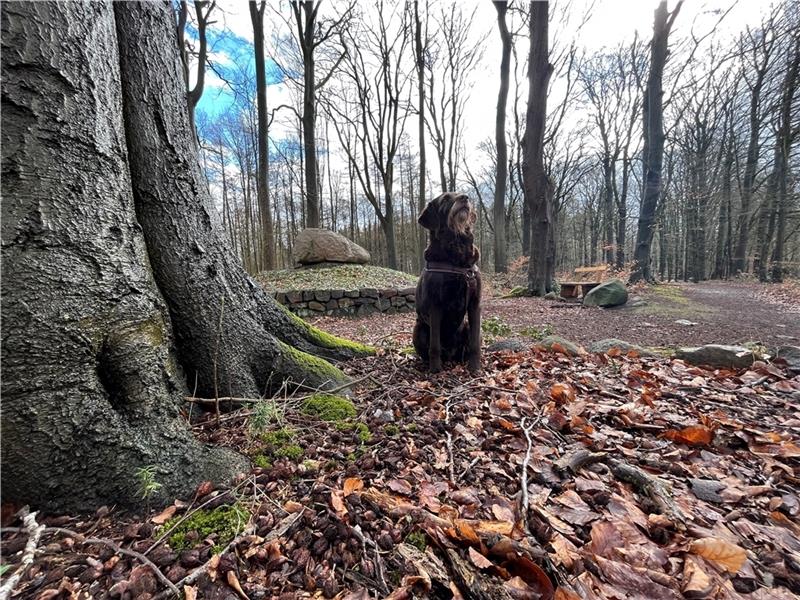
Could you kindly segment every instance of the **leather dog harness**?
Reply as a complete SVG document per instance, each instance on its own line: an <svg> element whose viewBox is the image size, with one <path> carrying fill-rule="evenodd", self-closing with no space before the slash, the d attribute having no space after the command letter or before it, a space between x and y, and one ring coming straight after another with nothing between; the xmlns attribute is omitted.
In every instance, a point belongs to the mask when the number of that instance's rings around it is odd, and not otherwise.
<svg viewBox="0 0 800 600"><path fill-rule="evenodd" d="M469 306L469 298L470 292L477 289L477 276L480 272L477 264L470 267L459 267L445 262L427 261L424 271L461 275L465 280L467 284L466 295L466 306Z"/></svg>

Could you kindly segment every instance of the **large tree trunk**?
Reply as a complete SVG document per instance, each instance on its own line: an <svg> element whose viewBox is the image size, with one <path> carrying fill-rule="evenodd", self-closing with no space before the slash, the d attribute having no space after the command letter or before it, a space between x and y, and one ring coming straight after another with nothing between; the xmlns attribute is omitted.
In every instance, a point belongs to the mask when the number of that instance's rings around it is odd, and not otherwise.
<svg viewBox="0 0 800 600"><path fill-rule="evenodd" d="M530 33L530 48L528 72L529 86L525 136L523 173L525 202L529 205L532 224L528 276L528 290L532 295L543 296L550 290L552 283L548 278L547 258L554 226L552 184L545 173L543 147L546 116L546 105L548 82L554 66L549 63L548 48L548 19L549 1L531 2Z"/></svg>
<svg viewBox="0 0 800 600"><path fill-rule="evenodd" d="M652 38L649 76L643 104L643 169L645 178L643 196L638 222L636 243L634 251L634 265L630 278L631 284L641 280L653 281L651 270L651 248L655 223L662 191L661 175L663 163L664 133L663 126L663 74L668 56L668 39L671 28L682 4L682 0L678 2L672 13L668 13L666 0L662 0L655 11L653 40Z"/></svg>
<svg viewBox="0 0 800 600"><path fill-rule="evenodd" d="M507 145L505 128L506 122L506 110L509 88L509 78L511 47L512 40L506 23L507 1L494 1L498 16L498 26L502 43L502 49L500 71L500 86L498 97L496 116L496 137L497 157L493 213L494 229L494 262L495 272L505 272L507 268L507 241L505 225L505 199L508 174L508 166Z"/></svg>
<svg viewBox="0 0 800 600"><path fill-rule="evenodd" d="M3 211L2 227L4 275L2 305L2 482L4 498L47 508L85 509L105 503L134 503L137 499L137 468L154 464L162 500L187 493L203 479L225 479L246 464L233 452L206 449L193 438L178 413L181 400L188 393L183 372L171 349L172 335L168 310L154 282L141 230L135 217L121 113L120 77L113 9L107 3L5 2L2 14L2 179ZM183 103L185 144L194 148L177 60L172 60L177 96ZM168 54L175 58L174 28L168 20L172 42Z"/></svg>
<svg viewBox="0 0 800 600"><path fill-rule="evenodd" d="M307 357L299 356L295 348L333 359L346 357L347 351L321 340L275 303L241 268L220 232L206 188L201 184L199 168L191 149L185 108L175 93L176 75L169 7L160 3L126 2L115 4L122 74L124 119L128 137L128 150L138 219L143 228L156 281L166 299L173 319L179 355L191 382L197 377L198 393L208 395L255 396L286 378L313 386L330 385L342 380L342 375L323 361L316 360L317 372L308 372Z"/></svg>
<svg viewBox="0 0 800 600"><path fill-rule="evenodd" d="M257 396L287 378L313 386L332 386L345 380L340 370L301 349L335 359L365 350L324 335L282 310L247 276L228 247L226 236L213 212L197 161L180 72L172 12L168 3L32 3L5 3L2 17L3 63L3 258L7 276L3 290L3 498L54 508L86 508L103 503L135 503L137 468L153 464L163 500L187 493L202 479L225 479L247 464L234 453L207 449L194 440L177 411L187 391L186 376L201 395Z"/></svg>
<svg viewBox="0 0 800 600"><path fill-rule="evenodd" d="M262 267L267 270L275 269L275 249L272 217L268 189L268 151L267 90L264 48L264 29L263 20L266 2L262 0L259 7L254 0L250 0L249 5L251 20L254 32L254 45L256 76L257 104L257 137L258 157L257 194L262 232Z"/></svg>

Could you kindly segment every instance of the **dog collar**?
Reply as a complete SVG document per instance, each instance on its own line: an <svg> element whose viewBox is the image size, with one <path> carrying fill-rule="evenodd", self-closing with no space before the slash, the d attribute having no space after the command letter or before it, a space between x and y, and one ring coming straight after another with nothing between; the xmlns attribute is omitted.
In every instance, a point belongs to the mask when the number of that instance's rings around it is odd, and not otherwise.
<svg viewBox="0 0 800 600"><path fill-rule="evenodd" d="M479 269L476 264L469 267L459 267L446 262L426 261L425 271L457 274L461 275L468 279L472 279L479 273Z"/></svg>

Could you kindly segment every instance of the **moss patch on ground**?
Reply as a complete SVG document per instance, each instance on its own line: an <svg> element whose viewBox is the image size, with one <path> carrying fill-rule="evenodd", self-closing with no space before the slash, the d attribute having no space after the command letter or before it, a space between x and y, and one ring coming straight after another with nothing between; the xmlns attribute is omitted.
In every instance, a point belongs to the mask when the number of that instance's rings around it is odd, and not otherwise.
<svg viewBox="0 0 800 600"><path fill-rule="evenodd" d="M168 543L173 550L178 552L195 547L212 535L216 540L213 550L217 554L244 529L250 516L248 511L242 506L238 504L227 506L222 506L209 510L202 509L197 511L184 521L180 522L183 517L174 517L164 524L163 531L169 531L172 527L176 527L169 536Z"/></svg>
<svg viewBox="0 0 800 600"><path fill-rule="evenodd" d="M305 414L315 416L324 421L333 422L341 422L356 416L357 412L355 406L352 401L345 397L331 394L317 393L305 399L300 410Z"/></svg>
<svg viewBox="0 0 800 600"><path fill-rule="evenodd" d="M272 468L272 459L279 459L284 458L295 461L302 457L304 453L303 447L296 443L297 432L293 429L289 427L283 427L276 430L262 432L258 437L264 444L253 457L253 463L262 468Z"/></svg>
<svg viewBox="0 0 800 600"><path fill-rule="evenodd" d="M698 302L688 297L680 286L669 284L648 285L643 291L642 296L647 301L646 305L635 307L631 309L640 314L645 314L675 318L686 318L697 317L713 313L714 309L704 304Z"/></svg>
<svg viewBox="0 0 800 600"><path fill-rule="evenodd" d="M332 289L353 290L367 288L388 289L401 289L415 286L417 282L417 276L386 268L368 265L353 265L352 264L312 268L290 269L274 271L266 271L256 275L256 280L260 283L269 291L310 290L328 290Z"/></svg>

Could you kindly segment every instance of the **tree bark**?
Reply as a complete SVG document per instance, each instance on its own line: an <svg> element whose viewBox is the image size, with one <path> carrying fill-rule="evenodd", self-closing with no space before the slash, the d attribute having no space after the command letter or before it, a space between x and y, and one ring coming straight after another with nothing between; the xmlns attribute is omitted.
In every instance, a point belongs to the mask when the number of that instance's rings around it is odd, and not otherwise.
<svg viewBox="0 0 800 600"><path fill-rule="evenodd" d="M257 139L258 155L257 194L262 232L262 267L267 270L272 270L275 266L275 249L272 217L268 189L268 156L267 89L264 50L264 25L263 20L266 2L262 0L259 7L254 0L250 0L249 8L254 34L254 45L256 76L257 110Z"/></svg>
<svg viewBox="0 0 800 600"><path fill-rule="evenodd" d="M657 213L662 193L661 175L663 164L664 133L663 126L663 73L668 57L668 40L670 31L682 5L682 0L678 2L672 13L668 13L666 0L662 0L655 12L653 38L651 44L650 68L643 106L643 169L645 176L643 196L638 222L636 243L634 253L634 265L629 282L634 283L643 279L649 282L654 280L651 271L651 248Z"/></svg>
<svg viewBox="0 0 800 600"><path fill-rule="evenodd" d="M498 16L498 26L502 43L502 49L500 71L500 87L498 95L496 118L496 139L497 155L493 214L494 228L494 266L496 272L505 272L507 268L507 243L505 225L505 199L508 174L508 158L506 134L505 130L506 122L506 109L509 90L509 78L511 47L512 41L506 22L506 14L508 6L506 1L494 1Z"/></svg>
<svg viewBox="0 0 800 600"><path fill-rule="evenodd" d="M529 206L532 226L528 275L528 292L536 296L543 296L552 288L552 281L548 280L548 253L553 233L553 190L544 168L544 155L543 150L546 115L547 87L553 68L548 56L548 21L549 1L531 2L530 33L530 47L528 73L529 85L524 146L523 172L525 201Z"/></svg>
<svg viewBox="0 0 800 600"><path fill-rule="evenodd" d="M2 15L2 177L3 213L2 226L4 278L2 305L2 482L4 499L55 509L87 509L105 503L134 504L138 499L136 469L153 464L157 481L163 485L155 501L187 494L203 479L224 480L247 464L231 451L207 449L195 440L178 413L181 401L189 391L172 346L173 335L168 310L154 282L142 234L136 219L126 156L125 133L121 116L120 77L113 8L107 3L4 3ZM185 144L195 157L179 64L173 60L177 96L183 103ZM168 10L164 23L171 42L169 55L176 58L173 16Z"/></svg>

